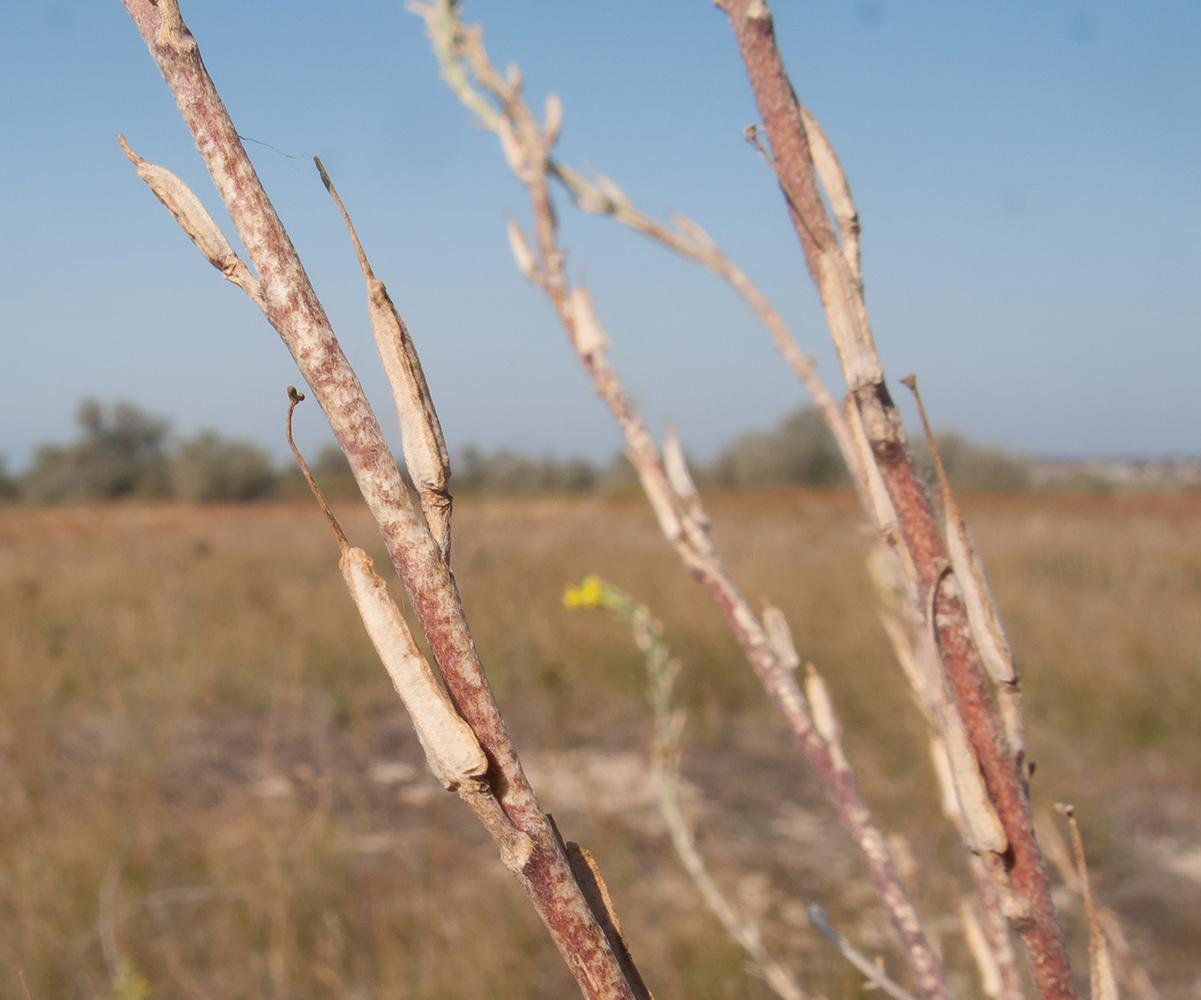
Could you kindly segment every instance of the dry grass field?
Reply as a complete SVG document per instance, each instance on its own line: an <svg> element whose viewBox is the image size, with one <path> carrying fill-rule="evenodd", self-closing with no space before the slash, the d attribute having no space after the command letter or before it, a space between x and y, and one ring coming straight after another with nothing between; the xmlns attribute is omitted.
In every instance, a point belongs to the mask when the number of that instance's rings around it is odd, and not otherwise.
<svg viewBox="0 0 1201 1000"><path fill-rule="evenodd" d="M427 775L414 734L359 624L336 567L337 547L313 504L235 507L135 506L0 509L0 998L49 997L113 997L112 969L127 970L122 995L191 998L545 998L577 995L549 940L468 809ZM805 905L821 901L838 927L898 976L903 971L867 882L789 739L700 588L684 575L638 499L479 500L456 505L454 566L477 644L534 785L565 833L597 854L640 966L659 1000L769 996L704 907L671 853L644 763L649 731L641 657L620 625L601 612L563 609L563 587L595 571L653 607L684 666L679 695L689 714L684 765L689 811L715 878L764 924L767 940L813 992L834 1000L857 996L861 980L806 924ZM1100 897L1123 917L1128 936L1165 998L1201 997L1201 496L967 498L965 502L1024 674L1036 813L1065 798L1078 806ZM955 835L940 818L917 715L876 620L857 508L850 494L786 489L709 496L717 539L748 596L769 597L788 614L801 655L818 663L833 691L852 760L884 826L909 847L911 884L964 998L980 995L954 915L964 865ZM347 503L339 508L349 535L387 565L370 520ZM1080 904L1059 890L1078 972L1086 968Z"/></svg>

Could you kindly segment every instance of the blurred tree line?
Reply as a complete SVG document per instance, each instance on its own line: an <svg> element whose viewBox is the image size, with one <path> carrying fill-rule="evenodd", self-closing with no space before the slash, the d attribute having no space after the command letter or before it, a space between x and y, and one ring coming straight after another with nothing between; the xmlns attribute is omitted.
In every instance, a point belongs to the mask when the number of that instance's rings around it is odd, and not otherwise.
<svg viewBox="0 0 1201 1000"><path fill-rule="evenodd" d="M267 450L250 441L225 438L208 429L189 437L173 437L169 422L122 401L107 407L87 398L77 408L78 437L70 443L41 445L25 473L13 476L0 463L0 500L25 500L42 503L128 498L172 498L198 503L237 502L308 494L294 465L276 466ZM784 484L839 486L849 482L846 470L829 430L814 409L807 407L791 412L772 430L742 435L709 462L690 463L700 487L735 489ZM638 488L634 470L620 453L606 466L580 458L530 457L505 449L487 453L468 445L456 457L451 485L455 493L525 494L551 492L616 492ZM959 489L1001 492L1024 490L1031 485L1031 463L1025 457L999 449L981 447L952 432L938 436L939 448L951 482ZM314 473L331 498L357 496L357 489L343 454L329 443L311 460ZM915 442L920 463L933 483L933 468L923 442Z"/></svg>

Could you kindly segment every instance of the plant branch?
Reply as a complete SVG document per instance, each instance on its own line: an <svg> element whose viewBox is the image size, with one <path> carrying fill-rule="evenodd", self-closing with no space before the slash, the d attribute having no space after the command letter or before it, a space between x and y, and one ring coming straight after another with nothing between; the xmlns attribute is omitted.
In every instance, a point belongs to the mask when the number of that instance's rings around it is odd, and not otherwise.
<svg viewBox="0 0 1201 1000"><path fill-rule="evenodd" d="M496 133L511 171L527 190L533 222L535 252L512 219L508 226L519 268L546 294L600 397L605 401L626 440L627 456L635 468L663 532L691 574L707 588L767 692L784 715L811 768L861 854L915 978L927 1000L942 1000L950 996L941 968L879 830L848 768L836 767L826 743L814 727L805 698L790 670L780 661L764 629L725 568L709 533L709 522L688 473L678 441L668 427L662 459L647 426L604 353L608 343L586 288L571 286L557 235L557 223L548 187L548 162L562 116L557 100L549 101L544 127L540 125L521 96L521 76L514 66L502 77L486 55L479 26L463 26L453 0L437 0L433 3L410 2L409 9L424 19L445 81L467 106L475 110L483 125ZM475 89L471 78L491 97L491 103Z"/></svg>
<svg viewBox="0 0 1201 1000"><path fill-rule="evenodd" d="M472 644L455 582L440 548L418 516L356 375L347 361L292 244L258 178L174 0L122 0L173 95L258 276L262 310L285 343L322 408L373 515L443 675L454 706L476 736L489 761L487 784L468 800L500 843L505 861L517 862L519 855L505 849L505 830L516 830L531 840L531 851L510 869L529 895L586 997L630 1000L640 996L574 878L562 844L528 784Z"/></svg>
<svg viewBox="0 0 1201 1000"><path fill-rule="evenodd" d="M899 521L902 538L914 568L919 593L929 598L931 624L947 680L996 813L1000 819L1008 845L996 864L1016 902L1009 916L1027 949L1043 1000L1065 1000L1073 995L1071 974L1030 815L1025 778L990 695L980 652L972 633L962 585L953 572L927 496L912 466L899 416L887 388L868 324L860 283L838 241L824 205L803 116L776 44L771 13L764 0L721 0L740 50L771 149L775 170L810 272L820 294L850 394L850 405L858 411L866 439Z"/></svg>
<svg viewBox="0 0 1201 1000"><path fill-rule="evenodd" d="M576 587L568 589L563 600L567 607L605 607L632 629L636 645L644 655L648 681L647 697L652 709L654 735L651 750L651 763L658 790L660 809L678 857L712 913L717 917L730 937L745 950L754 969L782 1000L805 1000L805 995L792 973L769 953L763 943L761 929L754 921L736 911L709 873L681 809L679 771L684 714L674 706L673 689L681 665L673 659L663 639L662 630L646 606L637 604L627 593L595 576L588 576Z"/></svg>

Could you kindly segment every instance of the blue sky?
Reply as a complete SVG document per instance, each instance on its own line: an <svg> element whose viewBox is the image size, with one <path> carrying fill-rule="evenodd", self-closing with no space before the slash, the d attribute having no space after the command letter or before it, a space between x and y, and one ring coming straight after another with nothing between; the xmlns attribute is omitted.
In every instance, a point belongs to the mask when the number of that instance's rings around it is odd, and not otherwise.
<svg viewBox="0 0 1201 1000"><path fill-rule="evenodd" d="M889 377L918 372L935 424L1040 454L1197 453L1201 359L1201 3L941 0L775 3L777 28L795 85L837 146L860 208L869 312ZM503 231L506 210L524 217L524 199L490 135L480 132L440 83L419 22L394 0L343 5L295 0L183 0L183 12L242 135L268 189L385 424L392 418L365 316L360 277L339 220L305 156L321 154L358 224L367 251L414 333L450 443L605 457L620 444L540 296L515 272ZM171 418L182 434L204 426L261 441L282 455L283 388L297 377L285 350L252 304L202 260L127 165L113 138L121 130L140 154L183 175L224 225L219 203L150 58L118 0L57 0L0 4L0 453L19 468L38 442L69 437L78 398L129 399ZM704 225L775 301L830 383L840 385L816 299L770 174L740 136L756 112L724 17L707 1L467 0L465 19L482 21L493 59L521 63L532 102L555 89L566 107L561 158L603 169L654 215L678 208ZM715 279L605 221L582 216L564 202L560 210L573 267L583 266L614 345L611 355L654 427L670 416L692 454L707 455L740 431L771 424L805 397L741 302ZM315 407L297 429L307 448L327 438Z"/></svg>

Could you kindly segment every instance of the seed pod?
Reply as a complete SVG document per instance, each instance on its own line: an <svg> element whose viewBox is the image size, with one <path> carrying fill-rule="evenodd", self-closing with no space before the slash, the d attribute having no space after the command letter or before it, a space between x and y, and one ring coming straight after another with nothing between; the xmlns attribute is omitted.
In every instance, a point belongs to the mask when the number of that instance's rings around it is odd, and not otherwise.
<svg viewBox="0 0 1201 1000"><path fill-rule="evenodd" d="M450 522L452 499L447 489L450 472L450 460L443 434L415 345L384 284L374 274L346 209L318 157L314 160L322 180L342 215L359 262L367 290L368 314L378 352L392 391L401 432L406 468L416 488L429 529L445 560L450 561Z"/></svg>
<svg viewBox="0 0 1201 1000"><path fill-rule="evenodd" d="M596 185L607 198L615 205L623 208L632 209L633 205L628 195L614 181L602 174L597 174L594 179Z"/></svg>
<svg viewBox="0 0 1201 1000"><path fill-rule="evenodd" d="M944 724L945 744L956 794L971 848L978 853L1004 854L1008 847L1008 840L995 808L987 792L976 756L969 744L962 720L956 708L950 704L944 704Z"/></svg>
<svg viewBox="0 0 1201 1000"><path fill-rule="evenodd" d="M611 343L598 318L589 291L584 286L578 286L572 290L569 302L573 320L575 345L578 352L582 355L598 354L604 351Z"/></svg>
<svg viewBox="0 0 1201 1000"><path fill-rule="evenodd" d="M224 235L198 198L181 178L168 169L143 159L129 147L122 134L116 137L127 158L135 165L137 174L147 183L151 190L209 262L223 273L231 273L241 262Z"/></svg>
<svg viewBox="0 0 1201 1000"><path fill-rule="evenodd" d="M816 728L829 747L837 747L840 743L840 730L832 706L828 691L823 680L812 663L807 665L807 675L805 681L805 690Z"/></svg>
<svg viewBox="0 0 1201 1000"><path fill-rule="evenodd" d="M524 234L518 222L511 215L506 221L506 227L509 243L518 268L530 283L538 283L540 276L534 255Z"/></svg>
<svg viewBox="0 0 1201 1000"><path fill-rule="evenodd" d="M670 422L665 427L663 450L663 458L665 471L672 489L681 500L689 500L698 497L696 488L688 469L686 460L678 438Z"/></svg>
<svg viewBox="0 0 1201 1000"><path fill-rule="evenodd" d="M546 96L543 131L543 139L545 146L548 150L555 145L561 129L563 112L561 101L557 94L551 92Z"/></svg>
<svg viewBox="0 0 1201 1000"><path fill-rule="evenodd" d="M347 548L339 562L344 579L372 641L410 715L432 771L447 788L453 788L487 772L488 761L470 727L459 715L438 683L430 666L418 649L400 611L390 597L384 581L374 572L372 559L360 548Z"/></svg>
<svg viewBox="0 0 1201 1000"><path fill-rule="evenodd" d="M501 145L503 154L510 169L518 179L524 179L528 173L526 159L520 143L509 122L503 118L498 121L497 135Z"/></svg>
<svg viewBox="0 0 1201 1000"><path fill-rule="evenodd" d="M764 609L763 622L769 645L782 667L787 670L793 670L800 665L800 658L795 648L790 628L785 617L778 607L768 604Z"/></svg>

